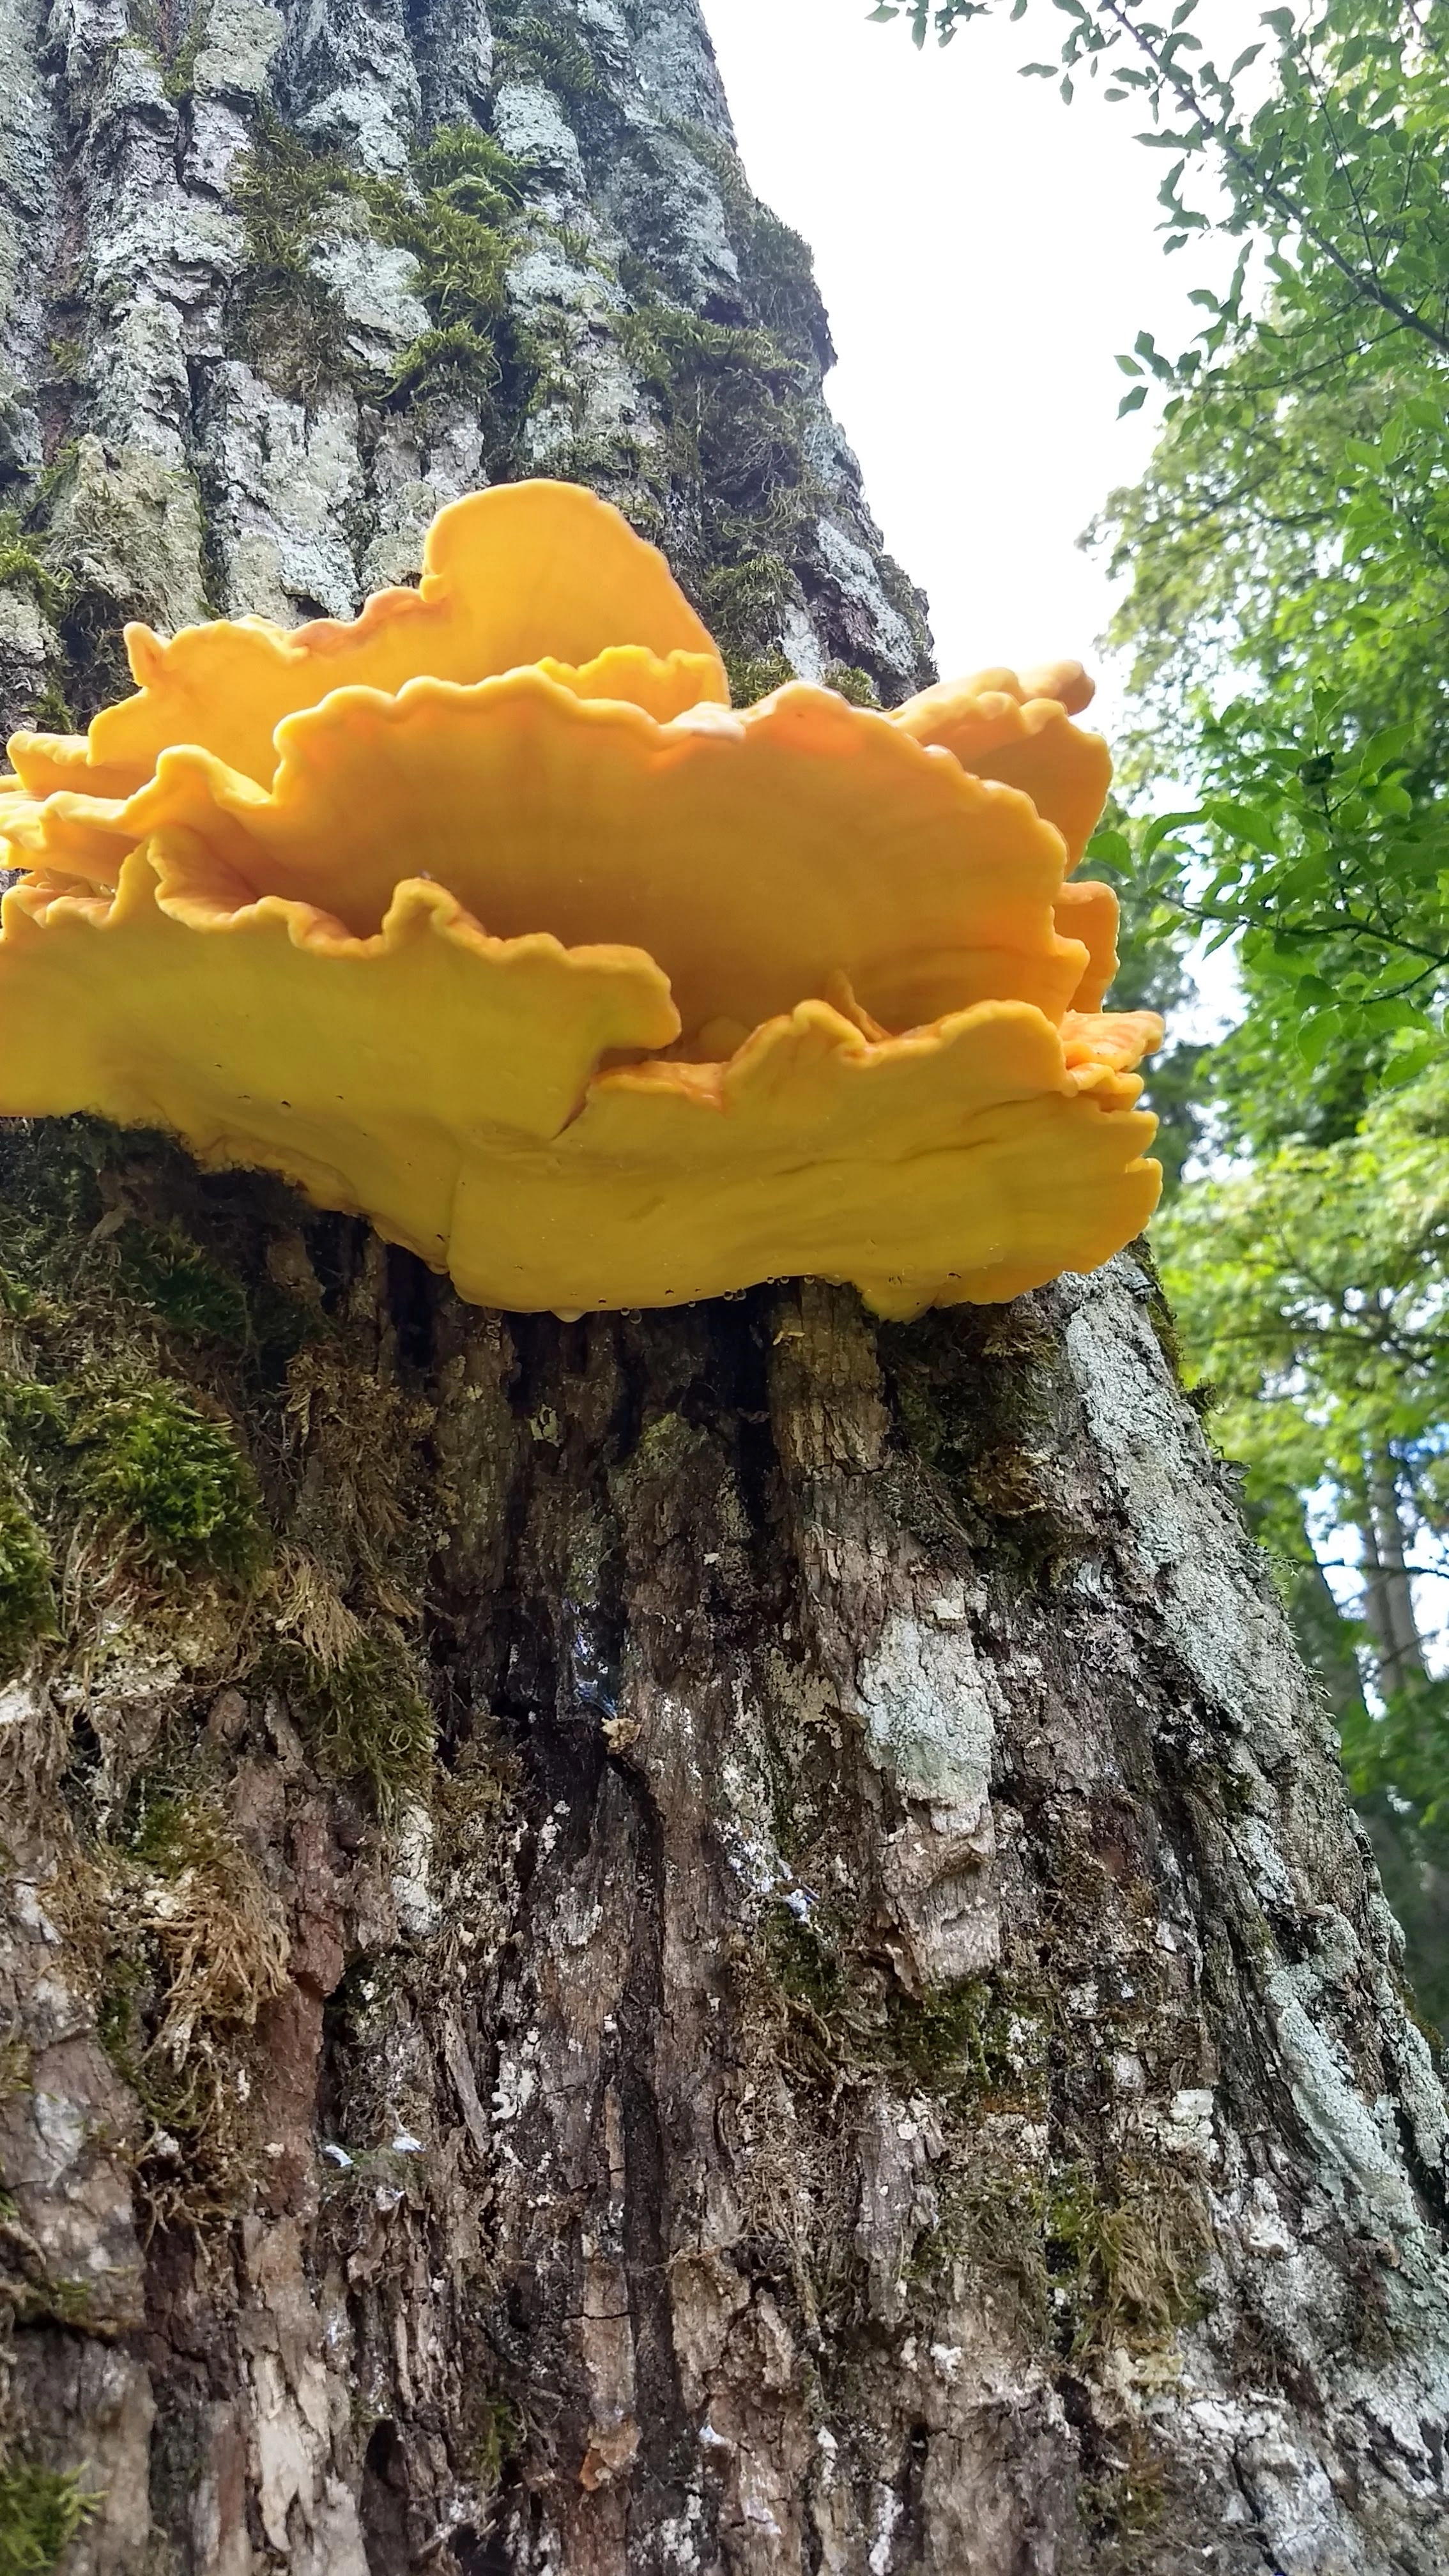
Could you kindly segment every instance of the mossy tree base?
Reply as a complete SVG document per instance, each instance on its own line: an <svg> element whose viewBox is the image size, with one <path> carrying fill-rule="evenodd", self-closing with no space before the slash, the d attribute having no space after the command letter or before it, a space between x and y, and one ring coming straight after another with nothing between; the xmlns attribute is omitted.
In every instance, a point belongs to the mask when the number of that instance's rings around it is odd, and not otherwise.
<svg viewBox="0 0 1449 2576"><path fill-rule="evenodd" d="M6 2154L14 2481L72 2474L93 2508L70 2545L76 2567L337 2570L934 2569L1262 2567L1259 2525L1286 2537L1323 2463L1355 2490L1340 2519L1370 2565L1430 2571L1440 2523L1429 2460L1382 2447L1377 2411L1432 2405L1445 2347L1436 2233L1444 2127L1424 2041L1399 2005L1390 1927L1273 1598L1152 1328L1152 1284L1132 1259L1017 1304L873 1327L851 1293L805 1282L679 1312L562 1322L470 1311L411 1259L245 1175L205 1178L159 1143L56 1127L9 1148L7 1473L53 1577L8 1728L15 1866ZM137 1405L149 1420L207 1424L210 1446L148 1447L146 1480L123 1484ZM117 1429L98 1369L139 1390Z"/></svg>

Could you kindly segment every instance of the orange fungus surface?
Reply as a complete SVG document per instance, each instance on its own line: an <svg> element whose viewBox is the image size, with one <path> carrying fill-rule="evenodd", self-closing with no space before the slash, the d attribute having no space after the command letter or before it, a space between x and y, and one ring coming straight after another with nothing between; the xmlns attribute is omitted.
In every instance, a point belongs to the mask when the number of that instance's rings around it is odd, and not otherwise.
<svg viewBox="0 0 1449 2576"><path fill-rule="evenodd" d="M483 1304L564 1311L671 1304L795 1272L855 1282L880 1313L1007 1296L1110 1258L1150 1215L1159 1183L1135 1067L1161 1034L1152 1015L1100 1012L1115 961L1116 902L1108 888L1072 879L1111 775L1105 745L1072 721L1091 693L1078 665L944 684L883 715L801 682L736 712L718 652L660 558L610 506L578 487L539 481L495 488L443 510L429 535L421 586L374 597L355 622L282 629L257 619L126 638L138 690L74 738L18 733L0 792L0 860L25 872L4 897L0 955L0 1115L92 1114L175 1131L203 1162L278 1170L321 1206L364 1214Z"/></svg>

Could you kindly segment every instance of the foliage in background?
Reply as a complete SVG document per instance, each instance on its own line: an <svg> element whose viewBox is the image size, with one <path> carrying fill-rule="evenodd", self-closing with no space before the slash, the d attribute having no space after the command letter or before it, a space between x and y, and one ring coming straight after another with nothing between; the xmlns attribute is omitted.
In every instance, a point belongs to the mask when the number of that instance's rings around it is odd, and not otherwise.
<svg viewBox="0 0 1449 2576"><path fill-rule="evenodd" d="M1134 0L1054 0L1058 61L1021 66L1059 78L1065 97L1085 78L1149 120L1138 141L1170 158L1160 192L1168 251L1215 227L1242 245L1227 293L1193 290L1204 320L1191 346L1170 357L1145 332L1119 362L1132 377L1123 410L1162 390L1163 433L1143 483L1113 496L1096 533L1128 586L1111 639L1131 654L1140 725L1128 779L1188 780L1195 800L1183 814L1154 821L1117 854L1145 899L1239 951L1256 1051L1299 1053L1310 1076L1327 1061L1349 1124L1383 1076L1409 1081L1435 1051L1449 950L1443 791L1449 754L1449 681L1442 646L1449 599L1449 37L1444 15L1406 0L1340 0L1264 13L1261 37L1223 69L1213 60L1214 0L1181 0L1166 20ZM1231 1139L1291 1133L1312 1084L1295 1067L1242 1083ZM1004 10L1007 0L883 0L877 17L905 17L918 44Z"/></svg>
<svg viewBox="0 0 1449 2576"><path fill-rule="evenodd" d="M1203 1100L1205 1045L1173 1035L1173 1021L1191 1001L1194 987L1189 965L1190 934L1165 871L1154 872L1139 858L1140 829L1134 831L1114 798L1088 849L1089 873L1116 885L1121 902L1117 971L1112 990L1114 1008L1155 1010L1168 1026L1165 1045L1148 1065L1148 1102L1161 1121L1154 1149L1163 1169L1164 1199L1170 1203L1182 1184L1184 1169L1202 1143L1205 1120Z"/></svg>
<svg viewBox="0 0 1449 2576"><path fill-rule="evenodd" d="M1215 1426L1222 1445L1247 1468L1249 1495L1267 1545L1291 1559L1302 1545L1302 1496L1312 1492L1337 1524L1363 1532L1368 1550L1379 1491L1396 1484L1408 1543L1419 1530L1440 1534L1449 1524L1449 1073L1443 1066L1409 1091L1381 1096L1356 1131L1321 1146L1290 1140L1217 1178L1205 1178L1184 1191L1159 1225L1155 1240L1163 1277L1188 1345L1216 1393Z"/></svg>
<svg viewBox="0 0 1449 2576"><path fill-rule="evenodd" d="M1213 1069L1225 1142L1262 1149L1286 1133L1343 1132L1376 1092L1412 1081L1438 1058L1449 953L1449 851L1438 793L1414 795L1405 779L1415 731L1413 716L1371 732L1344 700L1309 681L1296 708L1281 690L1232 702L1221 716L1200 701L1191 753L1203 798L1192 810L1154 817L1112 851L1128 872L1134 901L1156 904L1202 935L1209 952L1232 942L1248 1006L1241 1031Z"/></svg>
<svg viewBox="0 0 1449 2576"><path fill-rule="evenodd" d="M1330 0L1262 13L1263 36L1222 69L1209 57L1198 27L1214 28L1213 0L1179 0L1166 24L1139 0L1054 0L1059 61L1024 63L1024 75L1058 79L1067 103L1082 77L1101 81L1105 98L1145 111L1151 122L1137 140L1172 160L1159 192L1167 250L1181 249L1194 233L1218 227L1244 243L1235 278L1224 299L1196 291L1207 317L1193 347L1173 362L1141 334L1135 367L1172 382L1174 405L1243 338L1320 361L1331 340L1349 357L1394 338L1449 359L1449 311L1443 255L1449 218L1443 193L1446 71L1443 31L1429 0ZM1007 0L879 0L877 19L906 18L918 46L932 29L944 45L970 20L1007 14ZM1267 321L1250 295L1260 273L1272 282L1275 303ZM1009 0L1012 21L1026 17L1030 0ZM1146 387L1128 394L1123 408L1140 406ZM1209 205L1191 202L1207 180Z"/></svg>
<svg viewBox="0 0 1449 2576"><path fill-rule="evenodd" d="M1200 1153L1159 1226L1160 1251L1191 1363L1218 1389L1217 1437L1246 1468L1245 1497L1342 1726L1349 1771L1415 1946L1414 1973L1440 2013L1449 2009L1449 1687L1432 1681L1409 1567L1446 1532L1449 1085L1443 1036L1449 960L1449 13L1417 0L1322 0L1264 11L1257 39L1227 60L1214 0L1181 0L1168 14L1129 0L1009 0L1010 17L1053 26L1053 59L1020 65L1073 91L1096 80L1165 162L1160 197L1168 252L1213 229L1239 245L1226 293L1194 289L1201 328L1175 356L1144 332L1122 357L1126 412L1159 395L1162 432L1141 484L1112 496L1093 534L1125 587L1110 639L1130 657L1135 714L1120 811L1096 838L1092 860L1121 886L1129 922L1119 1000L1180 1003L1189 942L1232 949L1242 994L1238 1026L1213 1049L1172 1048L1150 1086L1165 1116L1169 1183ZM884 0L873 14L945 43L1008 0ZM1363 1621L1339 1614L1324 1578L1335 1562L1363 1569Z"/></svg>

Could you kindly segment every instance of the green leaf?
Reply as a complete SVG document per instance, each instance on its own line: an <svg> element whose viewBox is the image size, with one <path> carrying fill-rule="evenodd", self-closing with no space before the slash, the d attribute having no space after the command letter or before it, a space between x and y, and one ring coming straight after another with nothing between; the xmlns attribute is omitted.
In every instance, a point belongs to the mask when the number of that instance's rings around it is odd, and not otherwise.
<svg viewBox="0 0 1449 2576"><path fill-rule="evenodd" d="M1171 835L1181 827L1198 822L1201 818L1199 811L1194 809L1174 812L1153 817L1144 829L1141 845L1141 853L1144 861L1153 857L1169 840Z"/></svg>
<svg viewBox="0 0 1449 2576"><path fill-rule="evenodd" d="M1281 845L1279 827L1261 806L1212 798L1205 808L1208 817L1216 826L1267 855L1276 855Z"/></svg>
<svg viewBox="0 0 1449 2576"><path fill-rule="evenodd" d="M1122 867L1130 866L1131 848L1126 835L1117 828L1102 826L1095 831L1088 842L1086 856L1094 863Z"/></svg>
<svg viewBox="0 0 1449 2576"><path fill-rule="evenodd" d="M1377 1032L1386 1032L1413 1029L1423 1031L1431 1026L1424 1013L1405 998L1387 998L1372 1000L1361 1006L1361 1017L1364 1025Z"/></svg>
<svg viewBox="0 0 1449 2576"><path fill-rule="evenodd" d="M1321 847L1315 847L1309 854L1273 877L1272 894L1275 905L1283 905L1312 890L1319 893L1325 889L1327 880L1327 860Z"/></svg>
<svg viewBox="0 0 1449 2576"><path fill-rule="evenodd" d="M1379 1088L1383 1090L1398 1090L1415 1081L1444 1055L1444 1039L1437 1033L1432 1033L1406 1045L1393 1048L1387 1056L1379 1074Z"/></svg>
<svg viewBox="0 0 1449 2576"><path fill-rule="evenodd" d="M1260 952L1257 962L1296 984L1301 1001L1308 987L1322 988L1307 995L1310 1000L1331 1001L1335 998L1331 988L1312 972L1313 960L1311 950L1306 942L1289 942L1271 933L1266 953Z"/></svg>
<svg viewBox="0 0 1449 2576"><path fill-rule="evenodd" d="M1413 742L1416 724L1410 720L1381 728L1370 735L1357 752L1357 762L1360 773L1365 775L1381 771L1392 763L1399 761Z"/></svg>
<svg viewBox="0 0 1449 2576"><path fill-rule="evenodd" d="M1317 1068L1332 1045L1343 1035L1345 1014L1341 1008L1335 1006L1320 1011L1303 1022L1297 1033L1297 1052L1308 1068Z"/></svg>

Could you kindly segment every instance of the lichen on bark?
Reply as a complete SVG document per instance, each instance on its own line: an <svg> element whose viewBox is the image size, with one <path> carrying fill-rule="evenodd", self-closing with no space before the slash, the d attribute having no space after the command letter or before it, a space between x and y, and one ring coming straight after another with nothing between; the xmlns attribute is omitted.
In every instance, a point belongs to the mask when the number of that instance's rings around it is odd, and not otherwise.
<svg viewBox="0 0 1449 2576"><path fill-rule="evenodd" d="M0 2563L98 2576L497 2576L1246 2569L1430 2576L1442 2559L1449 2342L1443 2097L1327 1730L1232 1498L1156 1337L1153 1281L1135 1256L1007 1307L873 1326L850 1294L807 1281L669 1314L559 1321L469 1311L414 1262L254 1175L201 1176L166 1142L75 1122L12 1132L0 1168L0 1742L8 1874L0 1955L0 2288L4 2295ZM10 720L82 718L118 686L121 617L351 614L369 587L410 576L437 504L489 478L548 470L592 481L659 541L724 638L743 697L796 670L890 704L927 675L921 603L882 551L820 386L830 341L802 247L748 192L695 0L212 1L204 10L5 0L0 58L0 686Z"/></svg>
<svg viewBox="0 0 1449 2576"><path fill-rule="evenodd" d="M922 603L880 552L851 459L819 393L831 346L804 247L749 195L699 28L516 10L495 35L480 7L416 24L353 5L292 16L253 0L121 20L85 0L60 55L20 13L7 103L9 228L32 252L8 299L3 337L5 455L14 532L0 560L7 713L12 721L61 702L82 718L118 683L115 630L128 613L171 625L206 613L351 614L368 589L415 572L423 530L438 504L489 477L547 470L594 482L666 546L685 585L723 611L724 642L742 661L860 672L887 703L910 691L928 668Z"/></svg>

